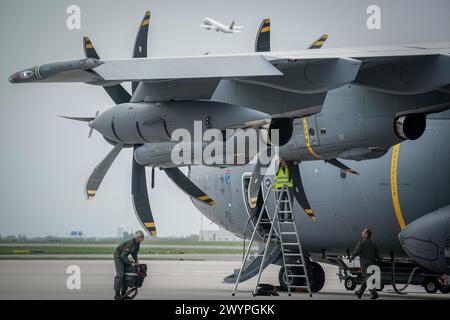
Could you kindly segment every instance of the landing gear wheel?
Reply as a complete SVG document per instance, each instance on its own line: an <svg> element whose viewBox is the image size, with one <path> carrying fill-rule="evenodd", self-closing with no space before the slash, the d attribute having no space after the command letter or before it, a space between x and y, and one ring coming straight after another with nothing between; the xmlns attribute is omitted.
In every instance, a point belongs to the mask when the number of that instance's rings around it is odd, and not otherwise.
<svg viewBox="0 0 450 320"><path fill-rule="evenodd" d="M357 281L356 278L349 276L347 276L344 281L344 285L347 290L351 291L355 289L357 285Z"/></svg>
<svg viewBox="0 0 450 320"><path fill-rule="evenodd" d="M312 276L310 277L311 285L311 292L315 293L320 291L323 287L325 283L325 273L323 269L319 263L315 262L311 262L310 265L310 272Z"/></svg>
<svg viewBox="0 0 450 320"><path fill-rule="evenodd" d="M422 284L424 288L427 293L436 293L438 290L438 283L436 279L434 278L426 278Z"/></svg>
<svg viewBox="0 0 450 320"><path fill-rule="evenodd" d="M439 284L438 287L439 291L444 294L446 294L450 293L450 285L445 285Z"/></svg>
<svg viewBox="0 0 450 320"><path fill-rule="evenodd" d="M287 285L288 281L286 276L285 269L284 267L281 267L279 271L279 282L282 290L286 291L287 289ZM293 278L290 278L289 280L289 284L292 286L297 284L297 279ZM293 275L293 273L288 267L287 269L287 274L289 275Z"/></svg>

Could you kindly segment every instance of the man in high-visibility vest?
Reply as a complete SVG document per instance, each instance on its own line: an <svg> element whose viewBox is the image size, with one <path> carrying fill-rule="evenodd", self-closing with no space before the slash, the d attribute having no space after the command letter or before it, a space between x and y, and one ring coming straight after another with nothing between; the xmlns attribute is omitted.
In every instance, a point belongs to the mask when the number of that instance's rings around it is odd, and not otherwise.
<svg viewBox="0 0 450 320"><path fill-rule="evenodd" d="M290 203L290 207L292 211L293 207L293 195L292 186L293 188L292 178L290 175L288 165L284 159L280 159L278 168L275 179L275 183L273 186L274 189L281 190L285 185L289 193ZM284 220L292 221L292 213L283 213L279 215L279 217L281 222L286 221ZM287 211L287 202L281 202L280 211ZM283 193L281 201L289 200L287 198L287 194Z"/></svg>

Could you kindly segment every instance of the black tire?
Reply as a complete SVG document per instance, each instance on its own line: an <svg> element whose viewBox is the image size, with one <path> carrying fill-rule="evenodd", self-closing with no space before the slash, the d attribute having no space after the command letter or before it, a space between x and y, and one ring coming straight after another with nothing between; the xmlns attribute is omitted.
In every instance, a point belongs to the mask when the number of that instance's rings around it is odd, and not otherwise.
<svg viewBox="0 0 450 320"><path fill-rule="evenodd" d="M445 285L439 284L438 287L439 291L444 294L446 294L450 293L450 285Z"/></svg>
<svg viewBox="0 0 450 320"><path fill-rule="evenodd" d="M282 289L283 290L287 290L287 286L285 274L284 267L281 267L279 271L279 282ZM290 278L290 280L289 284L292 286L294 285L298 285L299 281L298 280L300 279L296 278ZM288 267L288 274L292 274L292 272Z"/></svg>
<svg viewBox="0 0 450 320"><path fill-rule="evenodd" d="M423 283L422 285L427 293L436 293L438 290L438 281L434 278L426 278Z"/></svg>
<svg viewBox="0 0 450 320"><path fill-rule="evenodd" d="M344 285L347 290L351 291L355 289L357 285L357 279L355 277L347 276L344 280Z"/></svg>
<svg viewBox="0 0 450 320"><path fill-rule="evenodd" d="M325 283L325 273L323 269L319 263L315 262L311 262L310 264L311 272L312 276L310 277L311 285L311 291L315 293L320 291L323 287Z"/></svg>

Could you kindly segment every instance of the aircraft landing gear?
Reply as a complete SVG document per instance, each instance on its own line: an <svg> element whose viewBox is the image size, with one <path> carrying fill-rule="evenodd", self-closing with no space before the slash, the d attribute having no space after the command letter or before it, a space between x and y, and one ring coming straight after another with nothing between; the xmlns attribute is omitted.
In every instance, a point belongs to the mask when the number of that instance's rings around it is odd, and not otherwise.
<svg viewBox="0 0 450 320"><path fill-rule="evenodd" d="M356 277L348 276L344 279L344 285L347 290L351 291L355 289L357 285L357 279Z"/></svg>
<svg viewBox="0 0 450 320"><path fill-rule="evenodd" d="M424 280L422 285L427 293L436 293L438 290L438 282L436 279L436 278L429 277Z"/></svg>
<svg viewBox="0 0 450 320"><path fill-rule="evenodd" d="M279 277L278 275L279 281L279 283L282 291L287 291L287 285L288 277L286 276L286 272L288 275L292 275L293 273L291 269L290 271L289 267L285 273L285 267L281 267L279 271ZM297 285L298 283L298 279L296 278L291 278L293 277L289 278L289 283L292 287L292 285Z"/></svg>
<svg viewBox="0 0 450 320"><path fill-rule="evenodd" d="M315 293L320 291L323 287L325 283L325 274L323 268L316 262L310 262L309 267L309 278L311 282L311 292ZM281 267L279 273L279 282L282 290L287 290L287 278L285 272L284 267ZM305 280L301 278L289 278L289 283L292 287L292 285L305 285L300 282ZM287 274L293 274L292 270L287 267Z"/></svg>
<svg viewBox="0 0 450 320"><path fill-rule="evenodd" d="M311 262L310 264L311 274L312 272L312 277L310 277L311 281L311 291L315 293L315 292L319 292L323 287L325 283L325 273L323 269L319 263L315 262Z"/></svg>

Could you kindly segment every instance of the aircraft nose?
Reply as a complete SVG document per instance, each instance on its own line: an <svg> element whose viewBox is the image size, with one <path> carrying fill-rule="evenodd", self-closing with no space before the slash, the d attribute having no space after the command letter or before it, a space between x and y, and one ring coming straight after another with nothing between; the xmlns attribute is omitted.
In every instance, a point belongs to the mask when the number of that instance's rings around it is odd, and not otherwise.
<svg viewBox="0 0 450 320"><path fill-rule="evenodd" d="M9 77L9 82L15 84L15 83L19 83L21 79L20 74L20 72L17 72L13 74Z"/></svg>

